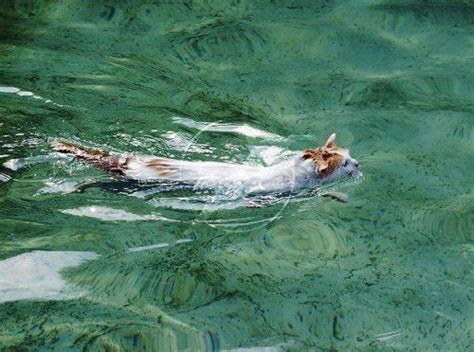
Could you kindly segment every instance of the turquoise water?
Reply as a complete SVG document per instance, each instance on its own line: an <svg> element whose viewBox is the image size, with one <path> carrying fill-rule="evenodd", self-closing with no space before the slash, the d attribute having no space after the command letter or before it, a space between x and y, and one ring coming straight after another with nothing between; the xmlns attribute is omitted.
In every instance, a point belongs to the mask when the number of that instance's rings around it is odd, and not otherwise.
<svg viewBox="0 0 474 352"><path fill-rule="evenodd" d="M312 350L465 351L472 349L474 332L473 277L474 171L474 7L470 1L181 1L127 4L71 1L4 1L0 6L0 164L0 220L0 350L142 350L175 351L224 350L297 351ZM360 162L364 178L331 185L332 190L349 194L347 204L309 194L254 208L227 206L204 194L163 192L113 181L110 176L76 161L52 155L47 141L61 138L119 153L151 154L193 160L232 161L257 165L271 164L305 148L320 145L332 131ZM93 181L101 182L74 193L78 185Z"/></svg>

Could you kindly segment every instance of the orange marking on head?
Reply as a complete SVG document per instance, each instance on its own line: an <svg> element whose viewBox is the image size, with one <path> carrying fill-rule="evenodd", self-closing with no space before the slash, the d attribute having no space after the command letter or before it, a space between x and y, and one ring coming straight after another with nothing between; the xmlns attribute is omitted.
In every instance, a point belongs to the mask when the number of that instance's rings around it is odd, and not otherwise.
<svg viewBox="0 0 474 352"><path fill-rule="evenodd" d="M315 162L316 166L316 172L321 175L325 177L329 175L335 171L342 163L344 159L343 155L347 153L347 150L336 145L335 142L336 135L332 134L328 139L324 146L319 148L313 149L306 149L303 155L303 159L311 159Z"/></svg>

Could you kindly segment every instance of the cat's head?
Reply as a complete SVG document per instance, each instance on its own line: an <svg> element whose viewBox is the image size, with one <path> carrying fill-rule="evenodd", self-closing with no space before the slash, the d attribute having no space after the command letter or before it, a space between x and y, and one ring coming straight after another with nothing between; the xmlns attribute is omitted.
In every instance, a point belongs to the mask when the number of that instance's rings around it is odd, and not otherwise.
<svg viewBox="0 0 474 352"><path fill-rule="evenodd" d="M336 135L334 132L322 147L314 149L308 149L304 151L303 158L305 160L312 160L315 165L315 170L317 174L322 180L327 181L349 176L355 176L360 174L358 162L349 155L349 150L338 146L335 143Z"/></svg>

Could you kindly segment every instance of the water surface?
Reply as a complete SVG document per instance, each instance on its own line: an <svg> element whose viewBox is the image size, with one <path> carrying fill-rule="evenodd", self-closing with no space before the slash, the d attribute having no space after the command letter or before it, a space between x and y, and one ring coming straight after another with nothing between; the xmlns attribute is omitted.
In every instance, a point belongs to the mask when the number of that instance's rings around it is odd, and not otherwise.
<svg viewBox="0 0 474 352"><path fill-rule="evenodd" d="M7 163L0 169L0 349L63 350L287 350L468 350L473 342L474 119L474 8L469 1L357 1L186 1L126 4L70 1L31 2L5 1L0 6L0 163ZM268 165L292 156L296 151L321 144L332 131L360 162L364 179L333 185L332 190L349 193L348 204L312 195L251 208L217 200L212 195L165 192L115 182L110 176L67 158L52 155L47 141L62 138L119 153L150 154L192 160L213 160ZM93 180L102 183L74 193L77 185Z"/></svg>

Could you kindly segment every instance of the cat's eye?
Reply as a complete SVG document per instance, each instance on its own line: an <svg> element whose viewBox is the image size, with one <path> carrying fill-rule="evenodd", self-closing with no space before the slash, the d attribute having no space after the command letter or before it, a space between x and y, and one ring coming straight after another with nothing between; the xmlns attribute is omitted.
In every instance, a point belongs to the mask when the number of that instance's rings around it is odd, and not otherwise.
<svg viewBox="0 0 474 352"><path fill-rule="evenodd" d="M343 167L347 167L348 166L348 162L346 159L343 164Z"/></svg>

